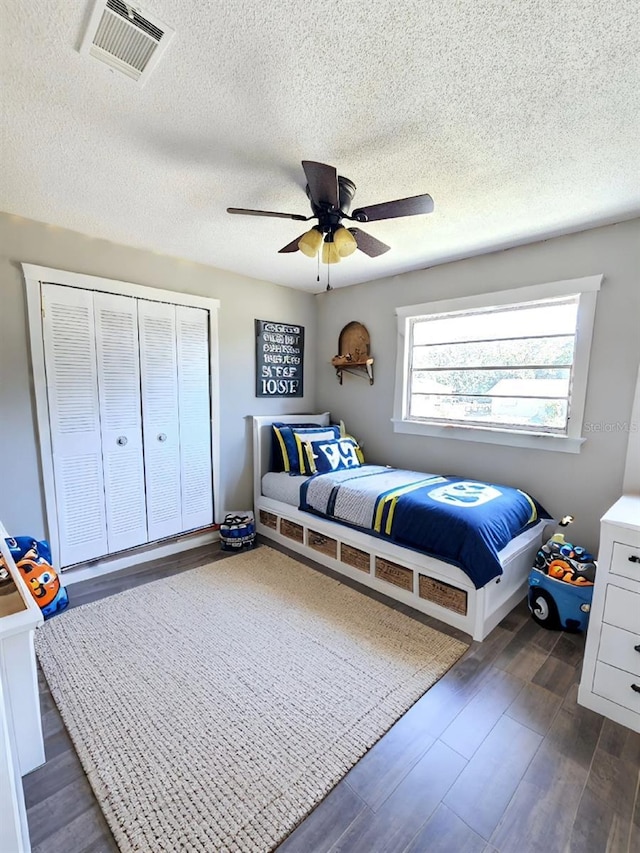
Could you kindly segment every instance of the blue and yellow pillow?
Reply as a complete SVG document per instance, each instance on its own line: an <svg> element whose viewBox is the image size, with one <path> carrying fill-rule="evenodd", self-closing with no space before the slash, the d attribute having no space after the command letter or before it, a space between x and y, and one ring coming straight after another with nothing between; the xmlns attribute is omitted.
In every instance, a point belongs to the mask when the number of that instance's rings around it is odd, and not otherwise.
<svg viewBox="0 0 640 853"><path fill-rule="evenodd" d="M274 470L283 470L294 475L314 473L309 467L305 445L307 441L337 439L340 435L340 426L302 425L273 423L274 440ZM275 452L276 447L279 451L279 454Z"/></svg>
<svg viewBox="0 0 640 853"><path fill-rule="evenodd" d="M359 460L362 465L365 461L361 445L357 439L353 436L347 433L344 421L339 421L340 437L342 439L351 439L356 445L356 452Z"/></svg>
<svg viewBox="0 0 640 853"><path fill-rule="evenodd" d="M319 425L311 423L304 423L290 424L282 422L274 422L272 425L272 438L270 466L269 470L277 472L285 471L285 460L287 456L283 438L281 434L281 429L319 427Z"/></svg>
<svg viewBox="0 0 640 853"><path fill-rule="evenodd" d="M307 466L311 473L327 473L344 469L360 467L363 460L361 449L352 437L329 440L318 440L306 442Z"/></svg>

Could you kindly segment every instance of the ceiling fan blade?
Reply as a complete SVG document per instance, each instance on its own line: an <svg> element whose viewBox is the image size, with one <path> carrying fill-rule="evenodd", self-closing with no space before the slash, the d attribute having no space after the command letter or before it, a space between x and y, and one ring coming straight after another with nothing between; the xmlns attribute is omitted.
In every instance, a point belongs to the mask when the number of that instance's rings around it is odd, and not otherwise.
<svg viewBox="0 0 640 853"><path fill-rule="evenodd" d="M302 221L307 221L315 217L306 217L302 215L278 212L248 209L236 208L227 208L227 212L231 214L236 214L267 217L274 217Z"/></svg>
<svg viewBox="0 0 640 853"><path fill-rule="evenodd" d="M316 206L328 205L334 208L339 209L338 173L335 167L313 161L302 161L302 165L307 181L312 202Z"/></svg>
<svg viewBox="0 0 640 853"><path fill-rule="evenodd" d="M300 240L303 235L301 235L290 243L280 249L278 253L292 253L300 250L298 244Z"/></svg>
<svg viewBox="0 0 640 853"><path fill-rule="evenodd" d="M389 251L390 247L377 239L357 228L348 228L355 238L359 249L370 257L377 257Z"/></svg>
<svg viewBox="0 0 640 853"><path fill-rule="evenodd" d="M412 197L386 202L357 209L352 213L351 218L356 221L367 222L430 213L434 208L433 200L430 195L425 194Z"/></svg>

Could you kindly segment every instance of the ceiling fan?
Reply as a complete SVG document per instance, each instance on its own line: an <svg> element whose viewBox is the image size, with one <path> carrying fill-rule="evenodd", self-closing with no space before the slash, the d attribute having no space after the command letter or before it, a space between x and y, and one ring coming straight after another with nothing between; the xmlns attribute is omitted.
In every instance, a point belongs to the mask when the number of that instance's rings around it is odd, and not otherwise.
<svg viewBox="0 0 640 853"><path fill-rule="evenodd" d="M329 264L336 263L358 249L370 257L377 257L390 250L389 246L356 227L347 228L342 224L343 220L362 223L429 213L433 211L435 205L430 195L426 194L385 202L356 209L349 213L356 187L351 180L339 175L333 166L313 161L301 161L307 182L306 192L311 204L312 216L239 208L227 208L227 213L257 216L273 217L304 221L318 219L318 224L279 250L279 253L292 253L300 250L309 257L315 257L322 246L322 262Z"/></svg>

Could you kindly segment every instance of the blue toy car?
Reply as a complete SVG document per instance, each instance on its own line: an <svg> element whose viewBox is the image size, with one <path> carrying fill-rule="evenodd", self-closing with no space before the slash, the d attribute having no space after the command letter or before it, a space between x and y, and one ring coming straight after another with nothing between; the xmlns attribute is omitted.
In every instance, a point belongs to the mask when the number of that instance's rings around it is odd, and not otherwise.
<svg viewBox="0 0 640 853"><path fill-rule="evenodd" d="M529 576L529 584L528 603L533 619L542 626L554 630L563 630L574 632L587 630L593 587L575 587L566 584L562 581L550 577L538 569L533 569Z"/></svg>
<svg viewBox="0 0 640 853"><path fill-rule="evenodd" d="M562 533L556 533L537 553L534 567L529 574L528 605L534 620L542 626L554 630L585 631L588 623L595 577L596 565L593 555L583 548L567 542ZM566 526L572 518L568 515L559 525Z"/></svg>

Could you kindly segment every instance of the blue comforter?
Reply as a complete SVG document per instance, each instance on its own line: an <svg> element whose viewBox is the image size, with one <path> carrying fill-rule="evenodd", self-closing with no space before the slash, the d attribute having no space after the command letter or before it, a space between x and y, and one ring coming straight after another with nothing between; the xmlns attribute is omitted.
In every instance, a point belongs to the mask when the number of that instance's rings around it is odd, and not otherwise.
<svg viewBox="0 0 640 853"><path fill-rule="evenodd" d="M353 526L461 567L478 589L503 572L498 554L512 539L542 518L551 517L529 494L515 488L454 477L445 477L373 465L312 476L302 485L300 508Z"/></svg>

